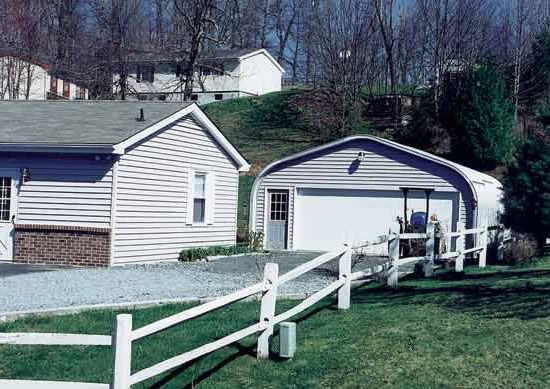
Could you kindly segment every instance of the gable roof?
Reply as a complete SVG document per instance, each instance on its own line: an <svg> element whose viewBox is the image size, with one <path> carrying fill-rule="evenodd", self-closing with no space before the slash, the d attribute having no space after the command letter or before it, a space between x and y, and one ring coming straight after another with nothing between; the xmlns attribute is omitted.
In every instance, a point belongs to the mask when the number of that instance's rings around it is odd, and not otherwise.
<svg viewBox="0 0 550 389"><path fill-rule="evenodd" d="M5 101L0 103L2 118L0 122L0 150L9 151L41 152L48 151L52 152L109 153L122 154L133 145L185 116L190 115L206 129L237 164L242 171L247 171L249 167L248 163L207 116L203 112L197 104L189 103L107 101ZM143 107L145 120L137 120Z"/></svg>
<svg viewBox="0 0 550 389"><path fill-rule="evenodd" d="M257 55L265 55L281 73L285 73L284 69L266 49L260 48L218 48L210 54L205 53L198 62L198 63L219 60L231 60L242 61ZM181 59L172 54L161 53L154 50L144 50L134 52L128 55L128 61L134 63L151 63L155 64L164 63L174 63Z"/></svg>
<svg viewBox="0 0 550 389"><path fill-rule="evenodd" d="M266 49L258 49L258 50L250 52L239 57L239 61L242 61L257 55L265 55L268 59L280 72L284 74L285 70Z"/></svg>

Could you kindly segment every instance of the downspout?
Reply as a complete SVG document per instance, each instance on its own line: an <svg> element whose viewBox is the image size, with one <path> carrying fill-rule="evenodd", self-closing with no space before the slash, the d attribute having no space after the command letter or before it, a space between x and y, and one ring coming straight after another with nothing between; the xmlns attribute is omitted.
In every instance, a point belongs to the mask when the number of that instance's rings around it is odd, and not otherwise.
<svg viewBox="0 0 550 389"><path fill-rule="evenodd" d="M407 211L408 205L407 207L408 197L408 189L405 189L405 188L401 190L403 190L404 200L404 232L406 231L408 224Z"/></svg>
<svg viewBox="0 0 550 389"><path fill-rule="evenodd" d="M111 232L110 236L111 240L110 247L110 258L109 265L113 266L115 262L116 251L115 250L116 226L117 201L118 177L118 169L120 157L121 156L113 154L114 160L112 168L111 198L110 219L110 228Z"/></svg>

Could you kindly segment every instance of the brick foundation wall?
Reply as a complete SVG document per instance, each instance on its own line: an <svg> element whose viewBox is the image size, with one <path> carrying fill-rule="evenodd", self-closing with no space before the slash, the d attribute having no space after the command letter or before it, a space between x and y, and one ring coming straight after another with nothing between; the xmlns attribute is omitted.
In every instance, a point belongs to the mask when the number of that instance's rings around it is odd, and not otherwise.
<svg viewBox="0 0 550 389"><path fill-rule="evenodd" d="M111 238L111 228L78 227L70 226L36 225L15 225L15 247L14 262L32 264L44 264L71 265L91 267L108 267L110 262Z"/></svg>

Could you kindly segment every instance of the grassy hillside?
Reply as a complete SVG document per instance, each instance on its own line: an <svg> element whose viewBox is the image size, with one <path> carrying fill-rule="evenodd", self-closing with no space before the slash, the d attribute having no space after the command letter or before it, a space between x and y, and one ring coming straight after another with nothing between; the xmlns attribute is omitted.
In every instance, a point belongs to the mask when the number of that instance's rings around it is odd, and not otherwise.
<svg viewBox="0 0 550 389"><path fill-rule="evenodd" d="M433 279L411 279L401 282L397 291L374 285L354 291L350 311L338 312L333 300L328 298L293 319L297 324L297 353L292 361L279 360L257 361L254 356L255 338L250 337L180 368L136 386L144 388L384 388L548 388L550 343L550 305L548 298L550 283L550 261L547 259L521 267L488 266L485 270L467 266L463 275L450 271L438 271ZM0 378L62 380L109 382L112 357L109 347L78 347L1 345L0 350ZM235 304L134 343L132 362L133 372L236 331L258 320L258 301ZM54 332L108 334L112 332L115 311L96 311L81 314L27 319L0 325L1 332ZM135 329L191 306L186 305L167 305L133 312ZM297 301L278 301L278 314L294 305ZM276 353L279 338L275 335L273 344Z"/></svg>
<svg viewBox="0 0 550 389"><path fill-rule="evenodd" d="M258 97L235 99L210 104L204 107L207 114L247 159L252 165L252 174L257 174L261 168L277 159L310 147L313 143L304 129L308 126L299 108L291 102L291 98L301 93L296 89L282 92L273 93Z"/></svg>

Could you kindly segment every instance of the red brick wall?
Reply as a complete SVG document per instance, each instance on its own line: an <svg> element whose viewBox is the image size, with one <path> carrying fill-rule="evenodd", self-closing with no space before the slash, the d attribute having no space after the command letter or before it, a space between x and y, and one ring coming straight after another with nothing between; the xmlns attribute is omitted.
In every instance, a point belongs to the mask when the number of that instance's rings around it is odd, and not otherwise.
<svg viewBox="0 0 550 389"><path fill-rule="evenodd" d="M105 267L110 265L111 233L110 228L77 227L69 226L38 225L15 225L15 249L14 262L34 264L49 264L72 265L92 267Z"/></svg>

